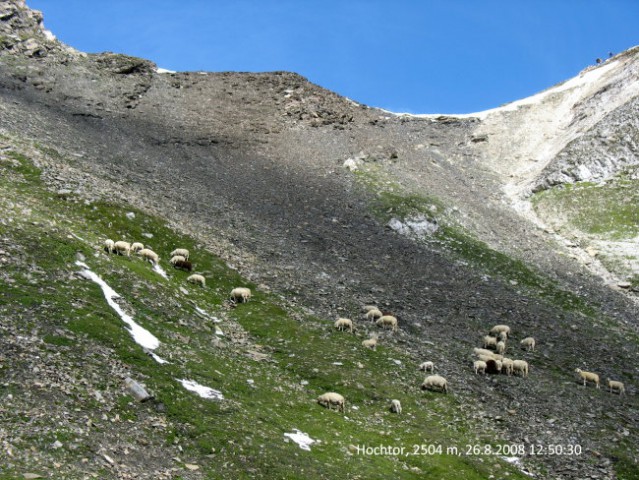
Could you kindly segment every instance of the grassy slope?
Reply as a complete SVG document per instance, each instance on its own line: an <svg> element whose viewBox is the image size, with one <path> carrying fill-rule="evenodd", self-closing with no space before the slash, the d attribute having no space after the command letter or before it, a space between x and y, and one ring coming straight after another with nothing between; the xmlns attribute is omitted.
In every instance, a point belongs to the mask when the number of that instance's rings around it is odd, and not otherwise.
<svg viewBox="0 0 639 480"><path fill-rule="evenodd" d="M495 458L488 462L474 455L372 456L352 454L348 445L397 446L412 452L413 445L430 444L446 447L493 443L492 435L476 436L477 426L465 416L459 397L419 391L422 376L414 368L417 360L383 345L374 352L361 348L361 337L332 331L332 319L314 318L288 307L277 295L260 292L195 241L168 228L163 221L128 207L103 203L88 204L72 196L60 197L46 189L30 159L15 148L0 165L0 191L2 218L0 236L15 245L20 261L6 266L3 272L5 283L0 291L0 313L6 320L20 316L19 331L45 339L47 346L74 362L74 346L84 343L108 348L135 378L140 378L165 408L167 427L159 444L182 446L182 461L198 464L207 478L422 478L426 474L438 478L488 478L495 463L502 463L501 473L510 472L510 478L524 478L515 468ZM105 238L138 240L148 244L159 253L165 269L169 252L177 245L190 248L198 272L206 274L208 284L203 290L185 283L186 273L170 270L166 281L138 258L109 256L99 248ZM160 366L132 341L120 318L108 306L97 284L72 278L79 269L74 263L78 252L85 256L85 262L123 296L126 310L131 312L137 322L155 334L162 343L157 353L172 363ZM104 388L119 392L111 413L136 423L144 414L116 379L104 378ZM350 405L345 416L322 408L313 400L327 389L341 392ZM176 383L183 377L222 391L226 398L221 402L202 399ZM1 478L21 478L21 472L37 470L43 465L31 464L27 454L13 457L10 467L0 467ZM298 429L321 441L309 453L284 440L284 433ZM231 287L247 285L255 292L251 302L231 310L226 301ZM81 448L55 452L59 464L78 465L92 453ZM19 397L28 386L6 381L0 389L0 398ZM215 343L215 326L196 312L196 306L223 320L218 326L227 334ZM391 415L387 410L391 398L402 400L404 415ZM91 417L95 402L78 401L75 408ZM15 450L44 449L44 443L34 437L32 445L18 445ZM81 435L71 432L56 432L70 442L83 443ZM257 362L246 353L257 350L267 355L267 361ZM18 421L4 410L2 419L7 425ZM106 478L110 471L96 465L93 471ZM0 373L10 371L12 359L8 359ZM128 219L125 213L134 211L135 219ZM81 391L77 399L86 399L89 395ZM91 460L81 468L91 470Z"/></svg>

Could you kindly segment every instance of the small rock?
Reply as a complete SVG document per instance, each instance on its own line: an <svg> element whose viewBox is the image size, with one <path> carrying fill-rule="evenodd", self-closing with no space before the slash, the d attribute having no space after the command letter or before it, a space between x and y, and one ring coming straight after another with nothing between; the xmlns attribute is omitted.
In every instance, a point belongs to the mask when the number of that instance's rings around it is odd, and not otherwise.
<svg viewBox="0 0 639 480"><path fill-rule="evenodd" d="M135 216L134 212L128 212L127 211L126 216L129 220L131 220L135 219Z"/></svg>

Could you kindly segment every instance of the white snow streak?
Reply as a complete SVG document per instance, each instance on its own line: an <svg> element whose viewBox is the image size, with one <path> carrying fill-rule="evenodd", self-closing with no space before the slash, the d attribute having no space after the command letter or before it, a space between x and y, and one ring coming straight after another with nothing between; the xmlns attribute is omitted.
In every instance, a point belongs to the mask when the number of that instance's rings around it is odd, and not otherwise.
<svg viewBox="0 0 639 480"><path fill-rule="evenodd" d="M192 380L180 379L179 382L183 385L185 389L197 393L200 397L208 399L219 400L223 400L224 397L220 391L202 385Z"/></svg>
<svg viewBox="0 0 639 480"><path fill-rule="evenodd" d="M168 277L165 270L158 264L154 264L153 269L156 272L166 279L168 279Z"/></svg>
<svg viewBox="0 0 639 480"><path fill-rule="evenodd" d="M525 469L522 463L521 458L517 457L509 457L503 456L502 459L511 464L519 468L520 471L526 475L532 477L536 476L535 475Z"/></svg>
<svg viewBox="0 0 639 480"><path fill-rule="evenodd" d="M113 300L121 297L108 284L95 273L83 262L76 261L76 264L84 269L83 274L101 287L108 304L116 311L121 318L129 327L129 331L136 343L147 349L152 350L158 348L160 344L159 340L155 336L135 322L132 317L125 313L119 305ZM157 361L158 356L154 356Z"/></svg>
<svg viewBox="0 0 639 480"><path fill-rule="evenodd" d="M295 428L293 433L284 433L284 436L289 438L298 445L301 449L305 450L310 451L310 446L317 441L311 438L305 433Z"/></svg>

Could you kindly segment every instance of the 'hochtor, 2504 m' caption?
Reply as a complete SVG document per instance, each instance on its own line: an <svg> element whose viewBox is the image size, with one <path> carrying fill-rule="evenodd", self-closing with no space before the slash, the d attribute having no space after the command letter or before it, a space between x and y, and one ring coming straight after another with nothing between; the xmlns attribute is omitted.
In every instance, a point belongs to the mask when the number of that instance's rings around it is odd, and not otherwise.
<svg viewBox="0 0 639 480"><path fill-rule="evenodd" d="M547 456L578 456L582 454L582 446L577 444L467 444L460 446L451 445L449 446L434 443L430 444L415 444L408 446L380 445L356 445L354 453L358 455L377 456L427 456L442 455L465 456L520 456L524 455Z"/></svg>

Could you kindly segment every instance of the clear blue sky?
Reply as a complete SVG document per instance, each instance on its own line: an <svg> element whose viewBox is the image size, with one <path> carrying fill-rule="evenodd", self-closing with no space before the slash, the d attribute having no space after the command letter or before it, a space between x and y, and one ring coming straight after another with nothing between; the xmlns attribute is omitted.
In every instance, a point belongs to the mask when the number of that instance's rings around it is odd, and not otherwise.
<svg viewBox="0 0 639 480"><path fill-rule="evenodd" d="M27 6L43 11L45 26L64 42L84 52L112 51L150 59L163 68L181 71L294 71L322 86L361 103L400 112L423 113L473 113L529 96L573 76L596 60L639 44L639 0L62 0L27 0Z"/></svg>

